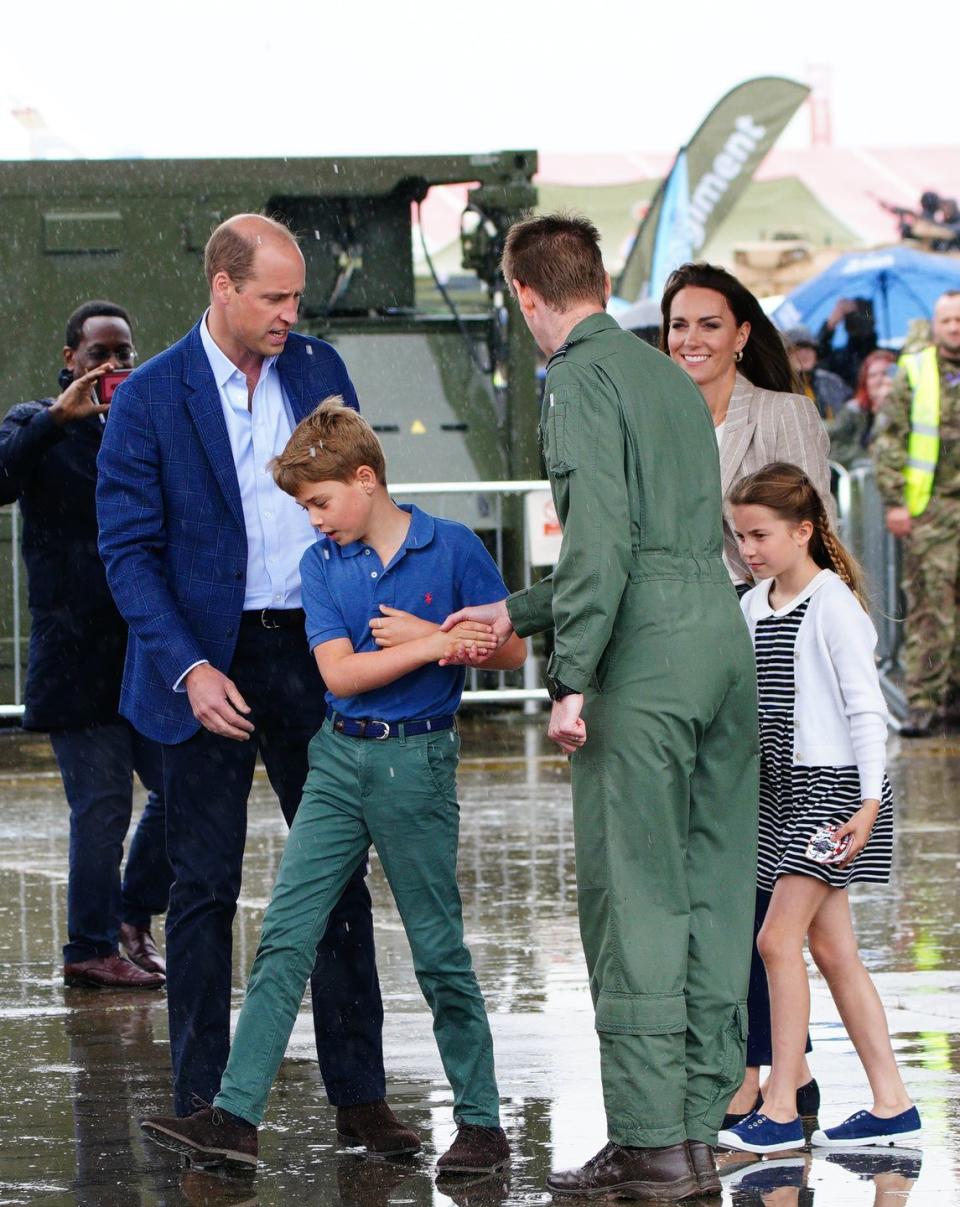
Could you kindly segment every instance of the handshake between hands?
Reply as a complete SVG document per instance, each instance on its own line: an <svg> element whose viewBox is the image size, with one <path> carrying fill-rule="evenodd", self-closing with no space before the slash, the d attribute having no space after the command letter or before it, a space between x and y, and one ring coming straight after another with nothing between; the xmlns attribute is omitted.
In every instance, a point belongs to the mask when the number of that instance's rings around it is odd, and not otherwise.
<svg viewBox="0 0 960 1207"><path fill-rule="evenodd" d="M437 643L438 661L440 665L484 666L512 635L514 630L506 606L506 600L497 603L467 607L447 617L437 631L430 623L411 615L381 605L382 616L371 620L370 625L377 645L383 648L432 633ZM586 726L581 717L584 699L581 693L572 693L553 703L547 736L569 755L583 747L587 738Z"/></svg>
<svg viewBox="0 0 960 1207"><path fill-rule="evenodd" d="M439 629L431 622L420 619L412 614L380 605L381 615L370 620L370 627L375 643L382 649L391 648L414 639L431 638L435 643L436 659L441 666L483 666L509 638L513 631L506 609L505 601L494 604L468 607L448 616Z"/></svg>

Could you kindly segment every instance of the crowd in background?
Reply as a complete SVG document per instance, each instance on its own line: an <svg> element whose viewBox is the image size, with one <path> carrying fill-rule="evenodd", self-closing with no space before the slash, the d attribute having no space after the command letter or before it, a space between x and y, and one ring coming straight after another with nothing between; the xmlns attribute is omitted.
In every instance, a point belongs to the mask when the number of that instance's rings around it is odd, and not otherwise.
<svg viewBox="0 0 960 1207"><path fill-rule="evenodd" d="M231 923L240 888L246 802L258 751L295 834L310 823L307 763L328 793L334 760L310 755L321 732L353 758L352 743L389 740L389 778L411 738L438 746L412 773L411 814L437 790L440 746L453 745L462 673L440 703L403 696L413 671L457 665L436 633L473 620L520 665L523 636L552 629L550 738L571 755L581 930L595 1004L610 1143L580 1168L550 1175L553 1193L597 1195L641 1183L676 1198L719 1191L714 1144L768 1154L803 1142L802 1119L817 1111L820 1093L805 1059L804 941L824 972L867 1073L874 1105L812 1138L821 1147L915 1139L921 1123L896 1069L881 1005L858 956L845 902L848 883L889 877L893 804L884 774L886 719L858 569L836 537L829 456L850 467L874 454L889 530L906 544L908 736L928 736L960 713L956 595L960 542L960 292L941 295L928 337L912 339L899 358L879 347L869 301L840 298L820 331L778 332L754 295L726 270L688 263L670 275L661 304L663 358L625 333L605 310L610 292L593 225L563 215L517 223L504 251L504 275L547 365L540 443L565 537L553 577L509 595L491 563L487 585L472 572L449 600L403 655L381 653L376 591L400 572L428 605L463 557L430 569L402 555L444 543L391 502L373 431L361 461L330 462L332 435L316 438L316 398L359 404L346 368L332 347L294 334L306 263L291 232L259 215L237 215L212 234L204 256L211 304L190 332L120 386L109 424L95 387L135 358L129 317L112 303L91 302L69 320L60 395L15 407L0 428L0 465L23 509L33 617L27 723L51 733L72 815L66 984L168 990L175 1115L146 1117L143 1130L160 1144L250 1171L257 1166L257 1128L277 1069L309 977L321 1070L341 1135L377 1154L417 1151L419 1140L388 1108L366 863L365 830L326 884L318 864L281 872L280 892L323 893L323 911L293 901L305 936L275 941L267 926L229 1065ZM437 1165L441 1174L495 1172L508 1160L480 991L467 1069L437 1029L454 1095L458 1138ZM96 645L91 618L60 607L43 548L79 546L76 502L43 475L68 468L84 481L86 548L99 548L95 582L127 648L108 679L79 660ZM153 791L148 818L166 816L149 893L119 874L134 770ZM57 676L74 687L98 676L109 690L103 716L33 715L34 692ZM309 558L363 581L322 623ZM447 1016L436 986L451 980L449 961L415 947L421 984L438 1020ZM282 1005L255 992L269 953L278 951L288 980ZM263 480L263 465L281 466L301 434L304 473L295 485ZM445 831L446 909L456 922L455 837ZM149 930L165 906L169 975ZM96 743L108 729L118 747L112 779ZM155 787L137 752L146 741L161 766ZM444 777L452 801L456 754L445 753ZM429 897L425 929L436 928L439 897ZM773 1001L794 1007L787 1034ZM359 797L352 761L343 799ZM751 844L760 800L760 860ZM731 582L754 638L755 662ZM459 924L449 928L468 970ZM385 781L392 814L401 786ZM423 875L436 890L441 860ZM56 667L42 661L56 636Z"/></svg>

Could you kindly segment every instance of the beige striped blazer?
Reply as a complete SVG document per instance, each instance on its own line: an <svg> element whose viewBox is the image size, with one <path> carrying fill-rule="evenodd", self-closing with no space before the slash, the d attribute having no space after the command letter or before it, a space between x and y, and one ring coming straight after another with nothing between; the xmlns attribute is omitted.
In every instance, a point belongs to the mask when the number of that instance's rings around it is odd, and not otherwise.
<svg viewBox="0 0 960 1207"><path fill-rule="evenodd" d="M836 509L830 490L830 474L828 462L829 438L824 425L810 399L802 395L775 392L755 387L743 375L737 374L727 413L720 454L721 483L724 499L724 545L728 561L736 575L750 582L750 573L742 559L733 532L731 513L726 499L732 485L774 460L798 465L810 478L824 500L832 523L836 524Z"/></svg>

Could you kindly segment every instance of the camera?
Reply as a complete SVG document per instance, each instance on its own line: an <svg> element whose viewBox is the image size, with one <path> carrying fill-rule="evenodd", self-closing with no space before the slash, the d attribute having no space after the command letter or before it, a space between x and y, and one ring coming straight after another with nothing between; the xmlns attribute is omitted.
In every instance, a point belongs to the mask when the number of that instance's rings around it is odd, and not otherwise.
<svg viewBox="0 0 960 1207"><path fill-rule="evenodd" d="M101 405L111 404L114 393L119 386L132 372L131 368L109 370L97 381L96 388L97 396Z"/></svg>

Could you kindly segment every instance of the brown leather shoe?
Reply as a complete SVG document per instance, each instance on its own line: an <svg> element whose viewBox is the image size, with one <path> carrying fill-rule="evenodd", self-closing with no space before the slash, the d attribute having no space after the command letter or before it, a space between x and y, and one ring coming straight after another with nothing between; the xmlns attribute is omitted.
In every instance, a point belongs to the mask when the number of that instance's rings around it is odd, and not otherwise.
<svg viewBox="0 0 960 1207"><path fill-rule="evenodd" d="M686 1143L656 1148L626 1147L609 1143L581 1168L549 1175L546 1183L549 1190L556 1196L579 1196L587 1198L603 1198L615 1195L641 1200L672 1199L676 1200L700 1194Z"/></svg>
<svg viewBox="0 0 960 1207"><path fill-rule="evenodd" d="M704 1142L688 1140L687 1145L690 1160L696 1179L698 1191L703 1195L719 1195L721 1191L721 1183L713 1148Z"/></svg>
<svg viewBox="0 0 960 1207"><path fill-rule="evenodd" d="M501 1170L510 1158L510 1148L503 1128L460 1123L454 1143L437 1161L437 1175L472 1173L492 1173Z"/></svg>
<svg viewBox="0 0 960 1207"><path fill-rule="evenodd" d="M165 977L156 973L144 971L119 954L115 954L64 965L64 982L66 986L129 990L134 989L152 990L161 988L165 983Z"/></svg>
<svg viewBox="0 0 960 1207"><path fill-rule="evenodd" d="M157 947L149 928L142 928L126 923L121 923L119 936L121 945L125 951L129 960L143 970L165 976L166 971L164 959Z"/></svg>
<svg viewBox="0 0 960 1207"><path fill-rule="evenodd" d="M258 1130L254 1125L242 1122L215 1107L208 1106L184 1118L159 1116L142 1118L139 1125L146 1136L159 1145L188 1157L194 1166L202 1168L221 1166L230 1171L249 1174L255 1171L258 1158Z"/></svg>
<svg viewBox="0 0 960 1207"><path fill-rule="evenodd" d="M342 1143L352 1146L364 1146L368 1152L383 1156L393 1156L420 1151L421 1143L418 1134L399 1120L384 1099L369 1103L337 1107L336 1124L338 1138Z"/></svg>

